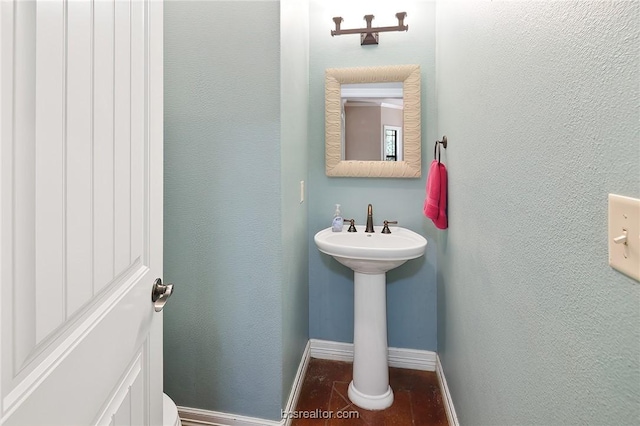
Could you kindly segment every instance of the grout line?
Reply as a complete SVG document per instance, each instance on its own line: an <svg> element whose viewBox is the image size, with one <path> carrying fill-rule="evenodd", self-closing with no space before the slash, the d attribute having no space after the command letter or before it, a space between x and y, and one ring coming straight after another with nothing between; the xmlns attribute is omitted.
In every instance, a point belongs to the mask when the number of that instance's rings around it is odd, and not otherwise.
<svg viewBox="0 0 640 426"><path fill-rule="evenodd" d="M335 392L336 392L334 384L336 382L332 382L331 392L330 393L329 398L326 404L323 408L327 410L329 410L331 407L331 401L333 398ZM330 419L325 419L324 424L327 426L329 425Z"/></svg>
<svg viewBox="0 0 640 426"><path fill-rule="evenodd" d="M335 386L336 381L334 381L332 385L332 394L334 390L341 398L342 396L343 401L349 405L351 404L351 403L347 396L343 395Z"/></svg>
<svg viewBox="0 0 640 426"><path fill-rule="evenodd" d="M413 399L413 394L410 390L409 401L409 402L411 417L412 426L415 426L415 423L416 421L413 407L413 403L414 397Z"/></svg>

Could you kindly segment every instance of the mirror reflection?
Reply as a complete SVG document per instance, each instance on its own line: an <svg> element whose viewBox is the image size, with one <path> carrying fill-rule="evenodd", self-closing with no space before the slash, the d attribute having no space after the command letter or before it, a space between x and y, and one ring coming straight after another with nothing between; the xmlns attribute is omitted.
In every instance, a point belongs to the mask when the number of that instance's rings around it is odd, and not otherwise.
<svg viewBox="0 0 640 426"><path fill-rule="evenodd" d="M376 161L403 161L404 157L403 140L403 117L404 112L403 89L403 82L383 82L379 83L346 83L341 85L340 89L341 111L341 160Z"/></svg>

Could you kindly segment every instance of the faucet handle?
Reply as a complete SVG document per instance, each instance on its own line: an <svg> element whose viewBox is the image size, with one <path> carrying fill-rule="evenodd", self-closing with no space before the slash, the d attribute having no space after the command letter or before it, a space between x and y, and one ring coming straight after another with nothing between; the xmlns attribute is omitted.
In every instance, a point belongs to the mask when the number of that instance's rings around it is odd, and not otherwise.
<svg viewBox="0 0 640 426"><path fill-rule="evenodd" d="M384 225L382 230L381 233L386 234L390 234L391 232L388 225L391 224L396 224L399 222L397 221L392 221L385 220L383 221L383 225Z"/></svg>
<svg viewBox="0 0 640 426"><path fill-rule="evenodd" d="M355 220L353 219L346 219L346 221L350 222L350 225L348 229L348 232L357 232L357 229L355 227Z"/></svg>

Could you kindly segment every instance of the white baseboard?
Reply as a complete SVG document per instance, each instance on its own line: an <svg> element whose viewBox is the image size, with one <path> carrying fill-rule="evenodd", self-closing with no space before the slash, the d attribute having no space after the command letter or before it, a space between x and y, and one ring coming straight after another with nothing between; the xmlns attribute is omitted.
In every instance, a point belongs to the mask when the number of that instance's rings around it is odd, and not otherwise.
<svg viewBox="0 0 640 426"><path fill-rule="evenodd" d="M178 406L179 416L183 426L280 426L284 425L284 421L276 421L250 417L199 409Z"/></svg>
<svg viewBox="0 0 640 426"><path fill-rule="evenodd" d="M277 421L212 411L178 406L179 416L183 426L289 426L292 420L290 418ZM286 406L284 410L289 412L294 410L299 398L302 385L310 359L310 342L307 342L289 396Z"/></svg>
<svg viewBox="0 0 640 426"><path fill-rule="evenodd" d="M439 356L437 356L436 363L436 372L438 379L445 409L448 420L449 426L459 426L459 422L457 416L450 393L442 367Z"/></svg>
<svg viewBox="0 0 640 426"><path fill-rule="evenodd" d="M432 351L397 348L388 348L388 360L389 366L397 368L402 368L426 371L436 371L436 353ZM310 339L311 349L310 354L312 358L353 362L353 344L315 339Z"/></svg>
<svg viewBox="0 0 640 426"><path fill-rule="evenodd" d="M294 380L284 412L290 412L295 410L300 394L310 359L310 343L308 340ZM280 421L279 423L284 426L289 426L292 421L291 417Z"/></svg>

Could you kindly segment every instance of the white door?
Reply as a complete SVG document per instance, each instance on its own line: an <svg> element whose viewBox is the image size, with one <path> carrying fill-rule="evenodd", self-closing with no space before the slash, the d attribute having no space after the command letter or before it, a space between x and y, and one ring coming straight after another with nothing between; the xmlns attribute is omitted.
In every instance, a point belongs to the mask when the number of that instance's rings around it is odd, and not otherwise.
<svg viewBox="0 0 640 426"><path fill-rule="evenodd" d="M0 321L0 425L160 425L162 421L162 313L154 312L151 294L154 278L162 276L162 3L155 0L77 0L15 1L0 1Z"/></svg>

